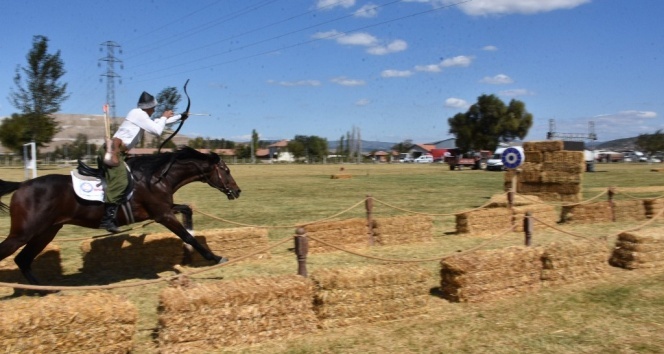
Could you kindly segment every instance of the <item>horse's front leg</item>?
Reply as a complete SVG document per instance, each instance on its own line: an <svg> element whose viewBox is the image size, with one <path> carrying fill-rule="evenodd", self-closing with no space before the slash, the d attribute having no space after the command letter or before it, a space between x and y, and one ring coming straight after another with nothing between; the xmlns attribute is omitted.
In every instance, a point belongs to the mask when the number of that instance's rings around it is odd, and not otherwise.
<svg viewBox="0 0 664 354"><path fill-rule="evenodd" d="M182 223L187 231L193 236L195 235L193 229L193 213L192 208L185 204L174 204L171 210L176 214L182 214ZM187 265L193 263L193 256L194 248L190 245L184 242L183 246L184 254L182 262L183 265Z"/></svg>
<svg viewBox="0 0 664 354"><path fill-rule="evenodd" d="M217 263L224 263L229 260L225 257L221 257L214 254L198 242L177 219L172 213L154 220L156 221L164 226L183 240L187 244L194 248L199 254L207 260Z"/></svg>

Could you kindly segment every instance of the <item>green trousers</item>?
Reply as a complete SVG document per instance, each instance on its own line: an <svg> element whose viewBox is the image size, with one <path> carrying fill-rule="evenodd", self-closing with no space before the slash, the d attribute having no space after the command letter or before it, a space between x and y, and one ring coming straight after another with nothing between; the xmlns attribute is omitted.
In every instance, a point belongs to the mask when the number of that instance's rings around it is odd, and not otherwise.
<svg viewBox="0 0 664 354"><path fill-rule="evenodd" d="M112 167L106 166L105 176L106 180L106 186L104 198L106 203L119 203L122 201L124 194L129 182L128 180L127 169L125 161L125 156L122 152L119 157L120 163L117 167ZM105 153L105 149L102 147L99 152L102 159Z"/></svg>

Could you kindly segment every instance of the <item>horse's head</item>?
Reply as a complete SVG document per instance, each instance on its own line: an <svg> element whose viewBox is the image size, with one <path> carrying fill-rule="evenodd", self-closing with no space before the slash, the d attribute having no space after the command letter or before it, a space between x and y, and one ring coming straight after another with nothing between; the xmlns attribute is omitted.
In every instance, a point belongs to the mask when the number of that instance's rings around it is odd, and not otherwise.
<svg viewBox="0 0 664 354"><path fill-rule="evenodd" d="M210 186L219 190L226 194L229 200L239 198L241 191L231 174L230 170L223 160L215 153L210 153L212 160L212 168L207 175L206 181Z"/></svg>

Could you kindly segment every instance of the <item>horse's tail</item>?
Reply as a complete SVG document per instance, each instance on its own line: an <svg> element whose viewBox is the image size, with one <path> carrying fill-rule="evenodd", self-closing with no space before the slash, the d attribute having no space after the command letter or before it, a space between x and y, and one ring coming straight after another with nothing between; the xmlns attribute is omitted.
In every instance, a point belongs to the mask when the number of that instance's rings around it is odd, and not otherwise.
<svg viewBox="0 0 664 354"><path fill-rule="evenodd" d="M22 182L5 181L0 179L0 198L5 195L15 191L20 187L21 183ZM0 212L7 212L8 208L9 207L0 200Z"/></svg>

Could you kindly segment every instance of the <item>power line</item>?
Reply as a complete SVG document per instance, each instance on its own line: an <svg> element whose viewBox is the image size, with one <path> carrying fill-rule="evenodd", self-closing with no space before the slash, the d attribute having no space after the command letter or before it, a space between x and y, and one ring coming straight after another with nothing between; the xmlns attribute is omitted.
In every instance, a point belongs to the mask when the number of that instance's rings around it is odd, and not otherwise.
<svg viewBox="0 0 664 354"><path fill-rule="evenodd" d="M194 69L187 70L160 76L161 77L169 77L207 69L248 59L261 56L272 54L296 47L327 39L332 39L340 37L349 33L352 33L414 17L457 6L464 3L469 2L473 0L465 0L451 4L434 7L428 10L422 11L364 26L359 27L340 33L336 33L296 43L278 48L265 51L222 62L217 63ZM215 56L224 55L234 51L244 49L262 43L287 36L299 32L348 17L353 15L347 15L342 17L290 32L246 45L236 49L215 55ZM210 56L185 63L175 65L162 69L150 72L143 75L136 75L139 77L165 71L210 58ZM399 0L381 5L384 6L403 1L404 0ZM138 82L149 81L149 78L144 80L133 81Z"/></svg>
<svg viewBox="0 0 664 354"><path fill-rule="evenodd" d="M117 43L113 41L106 41L100 45L106 47L107 55L99 60L99 62L106 61L106 73L101 75L102 77L106 77L107 87L106 102L109 106L110 118L116 118L115 91L115 79L117 78L121 84L120 76L115 71L115 64L120 62L122 70L122 61L116 57L115 53L116 47L121 55L122 51L121 46ZM99 49L103 51L103 48Z"/></svg>

